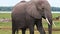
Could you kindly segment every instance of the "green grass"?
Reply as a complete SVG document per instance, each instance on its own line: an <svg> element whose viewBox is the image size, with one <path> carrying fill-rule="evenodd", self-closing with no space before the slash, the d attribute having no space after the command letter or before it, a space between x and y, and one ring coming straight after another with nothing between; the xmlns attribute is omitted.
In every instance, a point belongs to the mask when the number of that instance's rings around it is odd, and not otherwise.
<svg viewBox="0 0 60 34"><path fill-rule="evenodd" d="M11 13L0 13L0 18L11 18Z"/></svg>
<svg viewBox="0 0 60 34"><path fill-rule="evenodd" d="M52 16L54 18L60 16L60 13L53 13Z"/></svg>
<svg viewBox="0 0 60 34"><path fill-rule="evenodd" d="M2 22L1 24L0 22L0 28L11 28L12 27L12 23L11 22L7 22L6 24L6 22Z"/></svg>
<svg viewBox="0 0 60 34"><path fill-rule="evenodd" d="M12 31L10 30L5 30L1 29L0 32L0 34L12 34ZM60 31L53 31L52 34L60 34ZM34 31L34 34L39 34L39 32L38 31ZM29 34L31 32L27 31L26 30L26 34ZM21 30L20 32L19 30L19 34L22 34ZM48 34L47 30L46 33Z"/></svg>
<svg viewBox="0 0 60 34"><path fill-rule="evenodd" d="M11 34L11 30L6 30L0 29L0 34Z"/></svg>
<svg viewBox="0 0 60 34"><path fill-rule="evenodd" d="M11 22L6 22L8 23L4 22L2 22L1 21L0 26L11 26Z"/></svg>

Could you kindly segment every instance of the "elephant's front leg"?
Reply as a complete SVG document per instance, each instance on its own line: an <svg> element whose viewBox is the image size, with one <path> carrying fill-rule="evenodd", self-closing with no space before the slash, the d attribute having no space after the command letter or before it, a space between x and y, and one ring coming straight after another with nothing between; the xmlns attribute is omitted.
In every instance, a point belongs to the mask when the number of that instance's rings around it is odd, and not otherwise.
<svg viewBox="0 0 60 34"><path fill-rule="evenodd" d="M32 24L29 28L30 32L30 34L34 34L34 26Z"/></svg>
<svg viewBox="0 0 60 34"><path fill-rule="evenodd" d="M46 34L42 25L42 18L41 20L37 20L36 23L37 28L40 33L41 34Z"/></svg>

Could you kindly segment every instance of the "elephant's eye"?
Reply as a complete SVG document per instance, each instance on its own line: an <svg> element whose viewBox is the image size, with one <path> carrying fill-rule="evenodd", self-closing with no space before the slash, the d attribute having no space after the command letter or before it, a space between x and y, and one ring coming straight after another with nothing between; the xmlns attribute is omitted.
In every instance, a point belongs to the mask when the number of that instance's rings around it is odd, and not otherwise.
<svg viewBox="0 0 60 34"><path fill-rule="evenodd" d="M42 9L44 9L43 7Z"/></svg>

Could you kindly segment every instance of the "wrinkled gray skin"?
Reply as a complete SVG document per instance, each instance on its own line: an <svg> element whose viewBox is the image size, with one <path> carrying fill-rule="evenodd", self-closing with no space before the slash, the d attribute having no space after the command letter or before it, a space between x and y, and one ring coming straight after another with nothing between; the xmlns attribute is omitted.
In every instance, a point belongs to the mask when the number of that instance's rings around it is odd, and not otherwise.
<svg viewBox="0 0 60 34"><path fill-rule="evenodd" d="M51 9L49 3L45 0L35 0L37 1L33 0L34 1L25 2L21 2L15 5L14 9L13 7L12 16L12 34L15 34L16 31L17 33L18 34L18 29L21 29L22 30L22 34L25 34L26 29L29 28L30 32L30 34L34 34L34 25L38 26L37 27L37 29L40 33L41 34L46 34L43 28L42 23L42 18L46 19L47 18L48 18L50 25L48 23L48 30L49 34L52 34L52 18Z"/></svg>

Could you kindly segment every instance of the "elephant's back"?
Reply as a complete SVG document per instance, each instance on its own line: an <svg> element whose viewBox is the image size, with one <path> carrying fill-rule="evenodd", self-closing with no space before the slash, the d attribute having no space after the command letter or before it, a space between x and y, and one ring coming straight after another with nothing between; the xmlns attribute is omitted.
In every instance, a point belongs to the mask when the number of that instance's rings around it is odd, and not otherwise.
<svg viewBox="0 0 60 34"><path fill-rule="evenodd" d="M13 13L18 13L23 12L26 6L26 2L22 3L20 3L16 4L13 8L13 12L12 10Z"/></svg>

